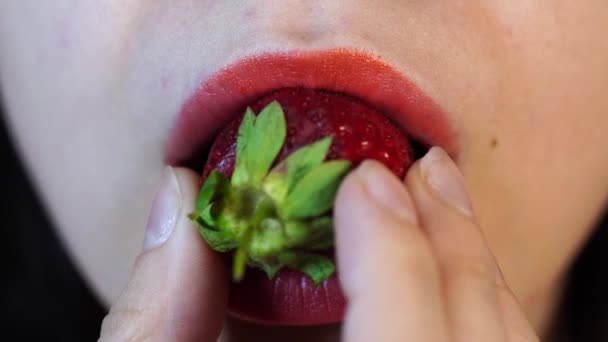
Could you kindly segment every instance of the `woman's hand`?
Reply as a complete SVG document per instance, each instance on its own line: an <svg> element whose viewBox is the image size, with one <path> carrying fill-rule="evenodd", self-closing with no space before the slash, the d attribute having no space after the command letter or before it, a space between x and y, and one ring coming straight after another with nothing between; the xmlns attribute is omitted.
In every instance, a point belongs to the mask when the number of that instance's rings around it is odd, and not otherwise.
<svg viewBox="0 0 608 342"><path fill-rule="evenodd" d="M377 162L366 162L348 176L339 192L335 209L338 267L349 305L343 331L343 341L398 341L451 342L455 341L530 342L538 339L506 284L477 224L459 171L442 149L434 148L410 169L404 184ZM147 228L145 250L138 258L129 284L104 321L101 334L101 341L115 341L152 339L178 341L215 341L220 332L225 313L229 278L219 255L209 249L187 218L187 213L192 211L198 186L198 176L189 170L168 168L163 178Z"/></svg>
<svg viewBox="0 0 608 342"><path fill-rule="evenodd" d="M225 315L228 293L229 278L220 256L208 247L186 215L193 210L199 178L194 172L185 169L167 168L164 174L149 218L143 252L136 261L129 284L104 320L101 332L101 341L215 341L219 335Z"/></svg>
<svg viewBox="0 0 608 342"><path fill-rule="evenodd" d="M444 151L434 147L423 159L415 163L406 176L405 185L377 162L365 162L347 177L339 191L335 209L338 267L344 290L349 302L342 339L349 342L359 341L490 342L539 341L506 283L478 226L460 173L455 165Z"/></svg>

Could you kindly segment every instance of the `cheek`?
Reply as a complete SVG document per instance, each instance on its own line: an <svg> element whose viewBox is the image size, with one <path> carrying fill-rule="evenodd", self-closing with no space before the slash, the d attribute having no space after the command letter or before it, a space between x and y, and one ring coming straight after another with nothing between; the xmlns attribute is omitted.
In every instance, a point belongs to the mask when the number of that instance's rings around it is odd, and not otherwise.
<svg viewBox="0 0 608 342"><path fill-rule="evenodd" d="M458 121L461 127L463 151L460 162L472 195L484 231L514 290L531 312L543 295L556 286L583 242L587 239L608 198L608 155L605 151L605 133L608 128L608 102L604 100L608 84L608 43L604 37L608 27L608 18L598 1L589 6L572 5L562 2L528 4L540 8L525 8L520 4L493 2L490 11L494 19L475 23L487 37L478 41L473 38L469 51L474 51L481 75L465 68L451 68L470 84L467 92L458 91L463 98L451 97L461 117Z"/></svg>
<svg viewBox="0 0 608 342"><path fill-rule="evenodd" d="M33 1L21 1L18 6L0 5L0 75L9 115L8 119L29 170L67 247L93 287L109 302L120 292L136 255L141 248L143 229L156 182L162 170L163 146L174 116L183 101L211 68L200 65L227 55L225 47L235 44L234 33L218 30L205 35L214 24L226 27L225 19L241 9L236 2L200 1L180 1L169 6L163 1L107 1L79 2L57 1L50 6Z"/></svg>
<svg viewBox="0 0 608 342"><path fill-rule="evenodd" d="M141 237L154 186L162 169L162 144L179 99L175 95L176 89L162 88L162 69L151 63L152 47L140 45L142 54L132 52L133 41L144 42L148 28L136 25L142 1L131 1L128 5L115 7L106 2L67 3L57 1L52 6L24 1L20 5L0 12L0 69L9 122L24 159L60 234L71 253L95 288L107 299L119 293L131 267L131 262L141 247ZM32 16L24 21L23 12L31 12Z"/></svg>
<svg viewBox="0 0 608 342"><path fill-rule="evenodd" d="M561 113L579 113L564 107L558 111L536 112L532 120L511 120L503 124L497 123L498 128L480 134L467 148L467 153L461 162L479 220L490 246L502 267L509 284L520 300L531 319L540 329L546 316L546 303L556 303L560 284L569 266L583 244L592 232L597 219L607 203L608 195L608 157L599 141L602 134L595 126L589 127L588 122L595 118L598 125L608 128L608 124L590 110L587 123ZM516 117L520 112L504 111L502 115ZM579 102L570 104L576 108L580 106Z"/></svg>

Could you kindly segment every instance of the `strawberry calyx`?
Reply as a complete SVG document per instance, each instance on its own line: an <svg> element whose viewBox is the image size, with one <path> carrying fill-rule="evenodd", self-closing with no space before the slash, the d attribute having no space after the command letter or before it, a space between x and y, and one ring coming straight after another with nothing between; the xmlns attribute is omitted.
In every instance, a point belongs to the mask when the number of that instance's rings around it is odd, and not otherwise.
<svg viewBox="0 0 608 342"><path fill-rule="evenodd" d="M195 210L190 216L209 245L216 251L225 252L234 251L232 275L235 281L242 279L246 266L262 269L271 280L281 268L286 267L300 271L310 276L315 284L319 284L335 272L334 262L322 253L334 245L333 222L330 212L333 206L338 186L351 167L351 162L347 160L337 160L325 161L333 138L327 137L300 148L272 167L285 141L287 134L285 116L279 103L275 101L265 107L257 116L248 108L239 127L236 148L236 159L234 171L230 179L217 170L213 170L206 179L198 195Z"/></svg>

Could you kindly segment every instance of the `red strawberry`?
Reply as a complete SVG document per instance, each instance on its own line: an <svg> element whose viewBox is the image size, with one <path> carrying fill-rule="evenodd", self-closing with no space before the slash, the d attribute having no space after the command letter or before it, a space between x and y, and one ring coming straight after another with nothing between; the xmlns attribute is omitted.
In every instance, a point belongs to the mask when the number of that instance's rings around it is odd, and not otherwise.
<svg viewBox="0 0 608 342"><path fill-rule="evenodd" d="M333 222L331 211L338 186L349 168L366 159L375 159L383 163L398 177L403 177L412 162L411 146L406 138L395 125L379 112L353 97L328 91L299 88L289 88L276 91L254 103L246 113L233 121L219 134L213 144L203 174L203 185L197 200L196 211L190 216L198 225L200 232L213 249L223 252L236 250L233 267L234 279L242 278L246 264L264 270L271 279L281 268L286 267L307 273L317 285L335 271L334 263L325 253L333 244Z"/></svg>
<svg viewBox="0 0 608 342"><path fill-rule="evenodd" d="M302 88L286 88L274 92L260 99L250 107L257 113L275 99L280 103L284 111L288 127L286 141L276 161L282 160L294 150L330 135L333 139L327 159L347 159L355 166L366 159L374 159L380 161L397 176L402 178L412 162L412 154L410 144L402 132L385 116L360 100L347 95L321 90ZM241 115L226 126L214 141L202 177L204 181L211 171L217 169L229 178L232 174L235 162L235 151L238 128L243 116Z"/></svg>

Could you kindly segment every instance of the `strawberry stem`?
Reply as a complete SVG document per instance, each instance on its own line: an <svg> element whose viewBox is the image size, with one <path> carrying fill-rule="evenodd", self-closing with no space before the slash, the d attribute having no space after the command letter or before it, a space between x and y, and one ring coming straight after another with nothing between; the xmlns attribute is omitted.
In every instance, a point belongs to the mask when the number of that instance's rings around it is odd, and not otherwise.
<svg viewBox="0 0 608 342"><path fill-rule="evenodd" d="M239 210L243 216L241 218L247 223L243 229L242 236L239 241L236 253L234 257L233 266L233 279L238 282L243 278L253 238L255 234L259 229L261 222L265 219L276 215L275 206L271 198L262 191L257 190L253 188L246 188L236 192L243 196L235 201L239 205L247 205Z"/></svg>
<svg viewBox="0 0 608 342"><path fill-rule="evenodd" d="M237 248L233 263L233 280L237 282L242 280L243 276L244 276L248 253L249 247L251 245L254 229L253 227L246 227L242 238Z"/></svg>
<svg viewBox="0 0 608 342"><path fill-rule="evenodd" d="M235 251L232 269L233 281L240 281L244 276L247 265L260 268L271 278L283 267L288 267L308 274L316 285L331 275L335 269L333 261L316 252L333 246L333 224L330 213L339 184L352 165L346 160L324 161L332 141L330 136L298 149L274 167L272 166L285 141L286 123L280 104L272 103L256 117L249 108L239 128L235 169L230 180L215 169L205 181L197 199L196 211L189 216L197 225L201 234L213 249L222 252Z"/></svg>

